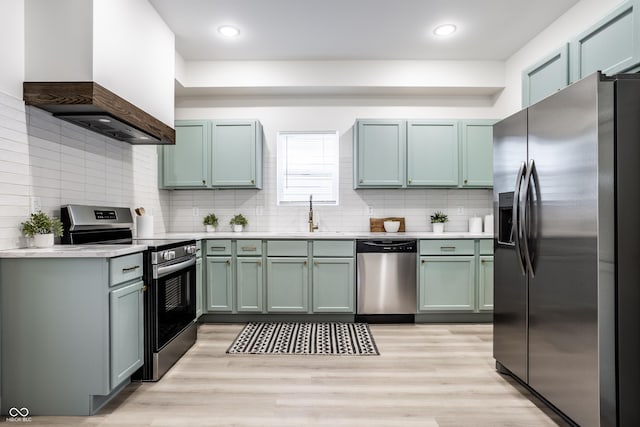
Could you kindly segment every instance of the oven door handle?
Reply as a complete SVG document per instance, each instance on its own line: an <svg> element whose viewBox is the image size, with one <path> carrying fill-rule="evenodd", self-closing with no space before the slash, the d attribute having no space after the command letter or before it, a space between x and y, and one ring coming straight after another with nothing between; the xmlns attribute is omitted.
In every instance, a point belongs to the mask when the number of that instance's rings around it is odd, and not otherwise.
<svg viewBox="0 0 640 427"><path fill-rule="evenodd" d="M154 272L154 279L158 279L185 268L192 266L196 264L196 258L192 256L189 260L178 263L165 266L159 266Z"/></svg>

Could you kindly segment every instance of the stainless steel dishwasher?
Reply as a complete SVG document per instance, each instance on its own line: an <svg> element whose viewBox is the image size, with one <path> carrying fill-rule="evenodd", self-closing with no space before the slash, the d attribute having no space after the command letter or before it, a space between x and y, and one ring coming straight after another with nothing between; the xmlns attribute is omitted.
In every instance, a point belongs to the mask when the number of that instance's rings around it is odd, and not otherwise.
<svg viewBox="0 0 640 427"><path fill-rule="evenodd" d="M417 308L416 298L417 292L416 276L417 266L417 240L392 240L382 239L380 240L357 240L356 248L357 258L357 315L415 315Z"/></svg>

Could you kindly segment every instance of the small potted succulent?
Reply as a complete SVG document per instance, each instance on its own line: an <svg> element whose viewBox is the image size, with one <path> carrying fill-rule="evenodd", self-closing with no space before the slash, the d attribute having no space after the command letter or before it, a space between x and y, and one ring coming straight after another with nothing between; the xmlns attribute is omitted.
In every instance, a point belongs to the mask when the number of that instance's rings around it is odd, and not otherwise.
<svg viewBox="0 0 640 427"><path fill-rule="evenodd" d="M24 235L33 239L34 246L39 248L52 247L54 243L54 237L60 237L63 233L63 227L62 223L58 218L50 217L41 211L34 213L32 213L29 220L21 223L21 228Z"/></svg>
<svg viewBox="0 0 640 427"><path fill-rule="evenodd" d="M203 223L205 226L206 232L215 232L218 225L218 220L217 216L213 213L208 213L203 219Z"/></svg>
<svg viewBox="0 0 640 427"><path fill-rule="evenodd" d="M230 221L230 225L231 225L234 232L239 232L243 231L243 227L247 225L248 223L247 219L241 214L237 214L232 217Z"/></svg>
<svg viewBox="0 0 640 427"><path fill-rule="evenodd" d="M448 216L441 211L437 211L432 215L430 216L434 234L435 233L443 233L444 231L444 225L448 220Z"/></svg>

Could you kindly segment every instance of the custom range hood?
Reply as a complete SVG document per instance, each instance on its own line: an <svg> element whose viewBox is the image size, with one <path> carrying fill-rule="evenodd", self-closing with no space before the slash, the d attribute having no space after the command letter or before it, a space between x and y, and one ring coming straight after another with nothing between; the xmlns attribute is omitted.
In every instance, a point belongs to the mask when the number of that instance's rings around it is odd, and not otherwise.
<svg viewBox="0 0 640 427"><path fill-rule="evenodd" d="M165 144L175 144L175 130L154 117L98 84L94 82L23 82L23 98L26 105L31 105L48 111L58 118L78 125L95 132L132 144L156 145Z"/></svg>

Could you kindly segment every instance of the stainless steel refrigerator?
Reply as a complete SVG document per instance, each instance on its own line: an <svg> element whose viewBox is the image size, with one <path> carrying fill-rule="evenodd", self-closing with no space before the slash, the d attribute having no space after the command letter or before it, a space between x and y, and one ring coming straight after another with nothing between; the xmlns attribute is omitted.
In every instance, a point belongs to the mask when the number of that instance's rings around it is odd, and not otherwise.
<svg viewBox="0 0 640 427"><path fill-rule="evenodd" d="M640 426L640 220L640 75L621 75L609 77L596 73L505 119L494 126L494 215L495 220L494 355L498 371L512 375L572 422L582 426Z"/></svg>

